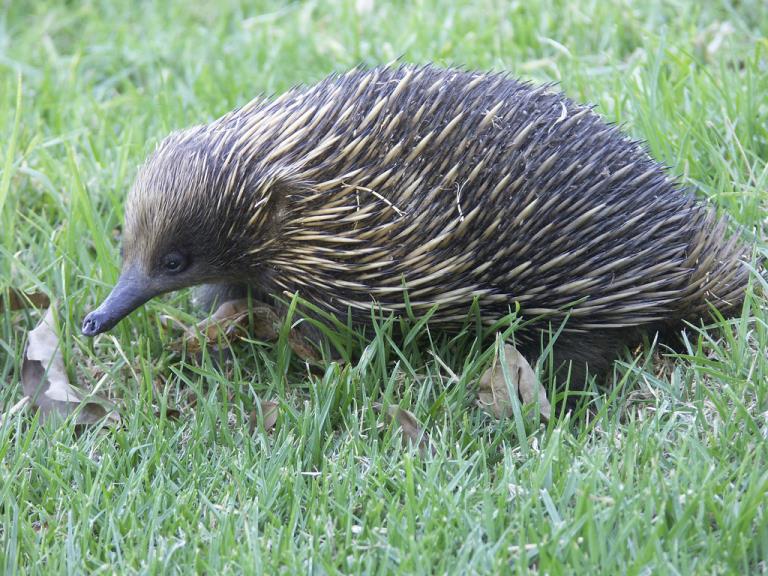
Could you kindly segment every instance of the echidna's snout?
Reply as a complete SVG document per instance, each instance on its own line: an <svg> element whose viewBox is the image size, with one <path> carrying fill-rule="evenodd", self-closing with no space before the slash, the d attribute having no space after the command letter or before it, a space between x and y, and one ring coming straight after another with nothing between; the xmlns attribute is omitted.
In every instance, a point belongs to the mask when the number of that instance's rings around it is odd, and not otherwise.
<svg viewBox="0 0 768 576"><path fill-rule="evenodd" d="M109 330L130 313L153 297L163 292L153 286L149 279L143 274L135 269L129 269L123 271L117 283L109 295L100 306L85 317L82 327L83 334L91 337Z"/></svg>

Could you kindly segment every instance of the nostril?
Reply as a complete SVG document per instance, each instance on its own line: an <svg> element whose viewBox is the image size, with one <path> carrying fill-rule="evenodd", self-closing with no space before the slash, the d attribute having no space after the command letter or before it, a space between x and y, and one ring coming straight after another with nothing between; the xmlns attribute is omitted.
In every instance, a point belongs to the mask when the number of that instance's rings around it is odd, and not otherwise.
<svg viewBox="0 0 768 576"><path fill-rule="evenodd" d="M99 324L97 320L93 318L89 315L84 320L82 328L82 332L86 335L93 335L98 332Z"/></svg>

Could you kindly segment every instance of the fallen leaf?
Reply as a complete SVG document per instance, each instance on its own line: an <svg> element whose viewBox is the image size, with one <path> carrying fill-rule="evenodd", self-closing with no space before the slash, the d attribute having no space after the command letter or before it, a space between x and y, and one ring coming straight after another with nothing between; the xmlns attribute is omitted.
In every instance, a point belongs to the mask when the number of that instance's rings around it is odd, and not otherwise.
<svg viewBox="0 0 768 576"><path fill-rule="evenodd" d="M409 411L394 405L388 407L386 414L388 420L397 422L401 430L404 445L418 446L420 454L424 456L429 450L433 455L435 451L430 441L428 434L422 429L421 425L414 415Z"/></svg>
<svg viewBox="0 0 768 576"><path fill-rule="evenodd" d="M289 334L288 343L293 352L302 360L313 362L317 362L319 358L315 350L299 332L298 330L294 329Z"/></svg>
<svg viewBox="0 0 768 576"><path fill-rule="evenodd" d="M263 427L266 432L272 431L277 421L279 404L273 401L260 401L260 412L263 418ZM250 423L250 432L252 433L256 430L258 423L259 410L255 409L251 411L249 419Z"/></svg>
<svg viewBox="0 0 768 576"><path fill-rule="evenodd" d="M167 407L163 412L159 410L155 412L155 417L159 418L163 416L170 421L178 421L181 417L181 410L174 408Z"/></svg>
<svg viewBox="0 0 768 576"><path fill-rule="evenodd" d="M519 396L523 404L535 403L538 398L541 417L545 420L549 420L551 415L551 406L547 397L546 391L537 378L533 369L520 352L513 346L509 344L504 344L504 358L511 381L510 386ZM511 398L509 394L509 388L505 379L500 359L497 352L490 368L486 370L480 378L479 387L479 406L499 419L510 417L513 413Z"/></svg>
<svg viewBox="0 0 768 576"><path fill-rule="evenodd" d="M30 308L47 308L50 304L49 298L45 293L39 292L26 293L9 287L3 294L0 300L0 314L6 310L18 310Z"/></svg>
<svg viewBox="0 0 768 576"><path fill-rule="evenodd" d="M90 394L77 390L69 382L55 329L52 310L49 309L37 327L30 332L21 370L22 385L24 392L30 399L31 404L39 413L41 423L55 413L64 418L75 412L75 423L81 425L93 424L101 421L106 417L106 422L119 423L121 418L111 402L94 394Z"/></svg>

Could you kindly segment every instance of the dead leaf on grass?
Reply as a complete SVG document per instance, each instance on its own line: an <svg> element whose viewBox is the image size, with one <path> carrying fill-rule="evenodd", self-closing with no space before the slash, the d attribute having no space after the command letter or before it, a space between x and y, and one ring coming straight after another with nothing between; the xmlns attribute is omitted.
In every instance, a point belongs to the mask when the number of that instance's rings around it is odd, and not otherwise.
<svg viewBox="0 0 768 576"><path fill-rule="evenodd" d="M0 298L0 314L6 310L15 311L30 308L47 308L50 304L49 298L45 293L39 292L33 292L29 293L20 291L12 288L5 290Z"/></svg>
<svg viewBox="0 0 768 576"><path fill-rule="evenodd" d="M251 411L249 418L250 428L250 432L253 433L258 426L259 412L263 418L263 427L266 432L270 432L275 426L279 412L279 403L272 401L260 401L260 411L255 409Z"/></svg>
<svg viewBox="0 0 768 576"><path fill-rule="evenodd" d="M428 451L434 455L435 450L431 443L429 436L423 429L417 418L411 412L396 405L392 405L387 408L386 415L388 421L396 421L401 430L403 443L405 445L418 446L421 456L424 456Z"/></svg>
<svg viewBox="0 0 768 576"><path fill-rule="evenodd" d="M320 361L316 351L300 333L295 329L289 333L288 339L288 343L293 352L302 360L309 362L315 362Z"/></svg>
<svg viewBox="0 0 768 576"><path fill-rule="evenodd" d="M167 407L163 410L157 410L155 413L155 417L159 419L164 416L168 421L176 421L180 420L181 416L181 412L178 408Z"/></svg>
<svg viewBox="0 0 768 576"><path fill-rule="evenodd" d="M515 347L509 344L504 344L504 358L510 379L511 388L517 393L523 404L535 403L538 398L541 417L545 420L549 420L551 415L551 406L547 397L546 391L537 378L535 372L527 361ZM490 368L486 370L480 378L479 387L479 406L499 419L511 417L513 413L511 400L501 364L501 359L497 353Z"/></svg>
<svg viewBox="0 0 768 576"><path fill-rule="evenodd" d="M43 422L55 414L65 418L75 412L75 424L88 425L103 421L113 423L120 423L120 417L113 403L104 398L78 390L70 384L55 328L52 310L49 309L38 326L29 333L27 346L22 365L21 376L24 393L30 398L31 405L36 408L40 415L40 421Z"/></svg>

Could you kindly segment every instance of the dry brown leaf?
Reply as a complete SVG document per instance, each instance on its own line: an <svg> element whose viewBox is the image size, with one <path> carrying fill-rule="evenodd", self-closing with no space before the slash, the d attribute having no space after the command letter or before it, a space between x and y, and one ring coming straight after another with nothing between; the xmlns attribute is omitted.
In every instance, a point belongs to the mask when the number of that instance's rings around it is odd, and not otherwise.
<svg viewBox="0 0 768 576"><path fill-rule="evenodd" d="M248 337L264 341L278 340L281 321L278 315L271 306L261 303L254 303L245 298L225 302L210 316L200 322L193 328L187 327L176 319L168 319L184 329L183 337L171 345L172 349L179 350L184 346L188 352L195 353L201 351L201 341L197 334L202 334L204 344L209 346L224 343L229 346L233 340ZM317 357L315 351L295 328L289 334L288 343L291 348L301 359L315 361Z"/></svg>
<svg viewBox="0 0 768 576"><path fill-rule="evenodd" d="M528 362L515 347L509 344L504 344L504 356L511 382L512 389L517 393L523 404L535 403L538 397L541 417L545 420L549 420L551 415L551 406L547 397L546 391L537 378L534 371ZM479 384L479 406L499 419L511 417L513 413L509 389L505 380L499 356L495 354L492 365L481 376Z"/></svg>
<svg viewBox="0 0 768 576"><path fill-rule="evenodd" d="M260 411L263 418L263 427L266 432L270 432L274 427L276 423L278 415L279 403L272 401L260 401ZM252 434L257 429L258 421L259 411L255 409L250 412L250 430Z"/></svg>
<svg viewBox="0 0 768 576"><path fill-rule="evenodd" d="M49 298L45 293L39 292L26 293L9 287L2 295L0 299L0 314L6 310L18 310L30 308L47 308L50 304Z"/></svg>
<svg viewBox="0 0 768 576"><path fill-rule="evenodd" d="M428 434L422 429L421 425L414 415L409 411L394 405L388 407L386 414L389 420L397 422L402 432L402 437L404 445L418 446L420 454L423 456L429 451L434 454L434 448L431 443Z"/></svg>
<svg viewBox="0 0 768 576"><path fill-rule="evenodd" d="M176 421L180 420L181 416L181 412L179 409L168 407L166 407L164 411L157 410L155 413L155 417L159 419L163 416L170 421Z"/></svg>
<svg viewBox="0 0 768 576"><path fill-rule="evenodd" d="M106 422L120 423L120 416L111 402L94 394L89 395L76 389L70 384L59 345L59 340L55 330L52 310L49 309L38 326L29 333L27 346L22 365L21 376L24 393L30 398L31 405L36 408L40 415L40 421L43 422L53 414L57 414L64 418L76 411L75 423L81 425L93 424L102 421L106 417Z"/></svg>
<svg viewBox="0 0 768 576"><path fill-rule="evenodd" d="M292 350L300 359L311 362L317 362L319 358L316 351L298 331L294 329L289 334L288 339L288 343Z"/></svg>

